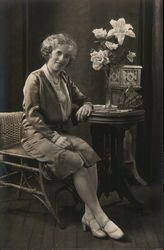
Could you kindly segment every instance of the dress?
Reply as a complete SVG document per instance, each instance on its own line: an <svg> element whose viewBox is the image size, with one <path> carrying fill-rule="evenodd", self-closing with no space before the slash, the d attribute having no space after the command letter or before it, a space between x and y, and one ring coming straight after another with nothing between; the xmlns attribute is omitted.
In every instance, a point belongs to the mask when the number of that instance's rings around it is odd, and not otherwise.
<svg viewBox="0 0 164 250"><path fill-rule="evenodd" d="M60 72L60 78L62 82L65 93L64 101L62 104L63 98L59 99L58 92L51 81L46 77L45 64L43 67L31 73L27 79L24 87L23 114L22 126L23 132L22 145L26 152L34 158L44 163L44 173L51 178L54 176L63 179L74 173L82 167L90 167L101 159L92 148L91 146L86 143L83 139L69 134L69 129L71 121L71 114L72 104L74 103L80 106L87 102L91 101L80 92L78 88L70 79L66 72ZM62 148L55 144L56 140L62 135L66 136L71 143L71 147L67 148ZM63 114L64 110L62 105L65 105L66 113Z"/></svg>

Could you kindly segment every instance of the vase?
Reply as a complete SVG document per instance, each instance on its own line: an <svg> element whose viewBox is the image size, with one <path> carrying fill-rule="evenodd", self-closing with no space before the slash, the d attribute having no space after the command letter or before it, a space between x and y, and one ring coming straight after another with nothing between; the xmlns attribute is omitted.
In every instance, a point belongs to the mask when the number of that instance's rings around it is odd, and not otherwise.
<svg viewBox="0 0 164 250"><path fill-rule="evenodd" d="M112 108L112 88L111 84L110 77L111 68L109 67L108 67L104 69L105 77L105 109L111 110Z"/></svg>
<svg viewBox="0 0 164 250"><path fill-rule="evenodd" d="M112 107L112 89L110 79L111 78L106 76L106 83L105 96L106 94L105 99L105 109L111 109Z"/></svg>

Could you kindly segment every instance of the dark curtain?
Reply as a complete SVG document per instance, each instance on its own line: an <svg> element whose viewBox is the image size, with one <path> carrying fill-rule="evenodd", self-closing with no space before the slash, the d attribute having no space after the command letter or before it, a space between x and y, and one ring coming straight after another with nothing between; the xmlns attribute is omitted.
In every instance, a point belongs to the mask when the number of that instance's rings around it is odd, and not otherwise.
<svg viewBox="0 0 164 250"><path fill-rule="evenodd" d="M38 68L43 64L39 50L42 40L51 33L66 32L73 36L77 43L79 48L78 55L76 62L71 66L70 71L72 78L79 86L81 90L92 98L93 102L103 104L105 100L104 75L102 71L96 72L92 70L89 54L93 43L93 37L92 30L95 28L110 28L109 20L125 17L127 23L132 24L137 37L130 42L131 49L136 52L137 56L134 64L143 65L142 76L142 93L144 100L146 112L146 117L144 125L140 125L138 129L137 144L137 163L139 171L147 180L159 180L161 175L162 155L162 83L162 25L162 0L16 0L12 1L8 0L1 0L0 17L0 30L1 34L0 39L0 111L12 111L21 110L22 100L23 96L22 91L25 79L28 73ZM89 129L87 124L82 124L74 131L90 142Z"/></svg>
<svg viewBox="0 0 164 250"><path fill-rule="evenodd" d="M21 106L21 101L23 97L22 92L22 84L24 80L24 55L23 57L24 51L24 45L23 41L24 37L24 20L21 1L17 1L1 0L0 3L0 111L5 111L20 110Z"/></svg>
<svg viewBox="0 0 164 250"><path fill-rule="evenodd" d="M142 93L144 100L146 115L144 127L139 128L138 135L139 133L138 144L141 144L138 148L139 154L138 161L138 165L141 166L140 171L142 175L146 177L148 181L162 181L162 144L163 140L162 133L163 132L162 128L162 117L163 113L162 109L163 107L162 103L163 97L163 33L163 14L162 10L163 0L152 0L154 1L146 0L141 0L140 5L140 19L139 32L141 64L143 66L142 75Z"/></svg>
<svg viewBox="0 0 164 250"><path fill-rule="evenodd" d="M152 38L152 72L153 90L153 94L152 117L152 134L151 155L151 159L152 165L150 175L154 177L158 180L162 181L163 177L163 157L162 159L163 153L163 98L163 12L162 14L163 6L163 0L153 0L153 15ZM156 172L156 167L158 169Z"/></svg>

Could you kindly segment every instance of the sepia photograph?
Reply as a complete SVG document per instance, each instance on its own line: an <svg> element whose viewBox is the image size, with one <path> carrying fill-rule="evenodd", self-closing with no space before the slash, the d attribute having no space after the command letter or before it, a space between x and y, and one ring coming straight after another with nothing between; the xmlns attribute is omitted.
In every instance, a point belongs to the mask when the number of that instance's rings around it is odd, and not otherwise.
<svg viewBox="0 0 164 250"><path fill-rule="evenodd" d="M163 167L163 0L0 0L0 250L163 250L163 184L164 180Z"/></svg>

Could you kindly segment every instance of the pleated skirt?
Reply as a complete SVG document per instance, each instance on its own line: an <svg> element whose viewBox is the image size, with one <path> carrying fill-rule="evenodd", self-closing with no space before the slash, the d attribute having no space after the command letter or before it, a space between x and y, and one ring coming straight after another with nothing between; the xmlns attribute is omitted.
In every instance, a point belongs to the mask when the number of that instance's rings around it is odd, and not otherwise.
<svg viewBox="0 0 164 250"><path fill-rule="evenodd" d="M22 145L26 152L32 157L42 162L47 176L51 179L55 176L59 178L59 179L63 179L73 174L77 171L84 167L88 168L92 166L97 162L100 161L100 158L90 145L82 139L76 136L73 136L69 134L63 134L63 136L67 137L71 144L71 148L62 148L53 143L49 140L38 133L39 134L34 135L30 137L26 137L22 139Z"/></svg>

